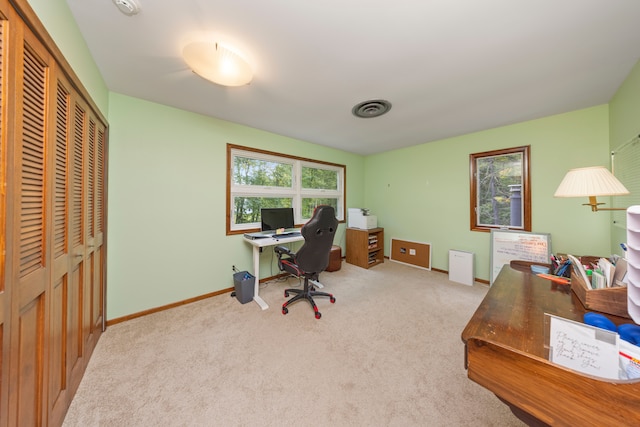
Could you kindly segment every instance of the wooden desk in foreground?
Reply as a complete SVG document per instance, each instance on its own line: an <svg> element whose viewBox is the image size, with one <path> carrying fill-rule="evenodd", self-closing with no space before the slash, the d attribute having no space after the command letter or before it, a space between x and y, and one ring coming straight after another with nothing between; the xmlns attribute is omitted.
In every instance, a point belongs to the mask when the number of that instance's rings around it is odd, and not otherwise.
<svg viewBox="0 0 640 427"><path fill-rule="evenodd" d="M640 381L612 381L586 376L547 361L545 346L544 312L581 322L585 309L568 286L556 284L529 273L505 265L462 333L466 353L465 362L469 378L491 391L511 407L515 414L530 424L561 426L640 426ZM631 320L608 315L617 325Z"/></svg>

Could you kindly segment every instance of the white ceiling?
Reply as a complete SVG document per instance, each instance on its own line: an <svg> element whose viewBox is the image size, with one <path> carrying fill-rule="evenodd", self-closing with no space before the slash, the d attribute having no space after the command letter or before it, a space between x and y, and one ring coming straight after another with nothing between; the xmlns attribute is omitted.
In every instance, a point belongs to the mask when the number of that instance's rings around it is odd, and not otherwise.
<svg viewBox="0 0 640 427"><path fill-rule="evenodd" d="M110 91L187 110L295 138L364 155L372 154L541 117L607 103L640 57L640 0L324 0L317 2L282 0L137 0L142 11L131 18L122 14L110 0L67 0ZM211 40L229 44L242 51L254 68L255 78L248 86L226 88L210 83L191 72L181 57L182 48L192 40ZM388 114L377 118L358 119L350 113L354 104L371 99L386 99L394 105Z"/></svg>

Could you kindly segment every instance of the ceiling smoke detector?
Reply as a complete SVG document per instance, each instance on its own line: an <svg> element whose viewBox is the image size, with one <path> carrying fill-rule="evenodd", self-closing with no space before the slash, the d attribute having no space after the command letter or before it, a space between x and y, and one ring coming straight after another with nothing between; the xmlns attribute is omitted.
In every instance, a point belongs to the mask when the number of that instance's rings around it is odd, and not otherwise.
<svg viewBox="0 0 640 427"><path fill-rule="evenodd" d="M128 16L132 16L140 12L140 8L135 0L113 0L113 2L122 13Z"/></svg>
<svg viewBox="0 0 640 427"><path fill-rule="evenodd" d="M368 100L360 103L354 106L352 110L352 114L357 117L364 118L371 118L380 116L386 113L391 109L392 105L389 101L383 100Z"/></svg>

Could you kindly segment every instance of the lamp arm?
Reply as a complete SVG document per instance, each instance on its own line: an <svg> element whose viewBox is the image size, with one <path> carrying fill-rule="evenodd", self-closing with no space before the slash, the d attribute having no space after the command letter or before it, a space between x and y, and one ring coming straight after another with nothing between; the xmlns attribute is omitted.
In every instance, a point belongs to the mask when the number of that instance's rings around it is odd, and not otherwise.
<svg viewBox="0 0 640 427"><path fill-rule="evenodd" d="M589 196L589 203L583 204L583 205L587 206L591 206L591 208L592 212L603 211L609 211L626 210L626 208L600 208L597 206L602 205L606 203L600 202L602 203L598 203L595 196Z"/></svg>

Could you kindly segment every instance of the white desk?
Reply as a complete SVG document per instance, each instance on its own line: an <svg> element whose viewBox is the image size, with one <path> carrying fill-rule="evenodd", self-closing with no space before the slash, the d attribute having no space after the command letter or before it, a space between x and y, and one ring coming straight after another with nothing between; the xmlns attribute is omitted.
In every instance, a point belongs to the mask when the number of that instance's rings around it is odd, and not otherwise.
<svg viewBox="0 0 640 427"><path fill-rule="evenodd" d="M268 304L259 296L259 281L260 249L264 247L277 246L275 245L290 243L298 241L303 241L304 237L300 235L278 238L266 237L268 238L252 239L244 238L245 241L253 246L253 263L255 280L254 295L253 300L260 306L262 310L266 310L268 308Z"/></svg>

